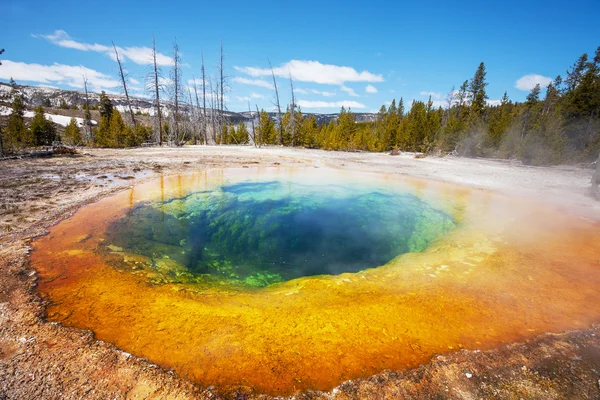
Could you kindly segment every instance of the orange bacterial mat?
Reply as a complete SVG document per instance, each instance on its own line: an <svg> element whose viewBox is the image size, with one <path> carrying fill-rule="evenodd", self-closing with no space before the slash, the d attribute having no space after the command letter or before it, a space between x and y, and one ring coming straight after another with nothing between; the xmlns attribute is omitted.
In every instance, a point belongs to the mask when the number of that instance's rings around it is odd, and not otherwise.
<svg viewBox="0 0 600 400"><path fill-rule="evenodd" d="M550 331L555 332L586 327L600 321L600 224L531 200L511 198L490 192L384 174L372 174L320 169L259 168L214 170L161 178L81 208L75 215L50 228L49 234L34 241L31 263L39 272L39 291L48 302L47 319L68 326L92 330L97 338L112 343L127 352L147 359L202 385L228 390L243 386L272 395L288 395L304 389L330 390L345 380L369 376L387 369L400 370L423 364L434 355L462 349L487 349ZM324 181L351 186L371 185L389 193L405 192L450 216L457 225L432 242L423 251L403 253L382 266L351 273L302 277L258 287L246 287L203 278L171 279L159 269L175 261L167 258L155 260L105 243L108 226L147 201L164 204L167 200L237 182L290 179L307 184Z"/></svg>

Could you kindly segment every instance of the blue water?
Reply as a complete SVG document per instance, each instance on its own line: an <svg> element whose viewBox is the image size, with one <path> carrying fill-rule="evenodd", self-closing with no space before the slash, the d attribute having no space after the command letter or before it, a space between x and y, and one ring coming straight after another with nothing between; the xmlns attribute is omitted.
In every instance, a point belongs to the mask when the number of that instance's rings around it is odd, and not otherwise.
<svg viewBox="0 0 600 400"><path fill-rule="evenodd" d="M214 190L193 193L185 197L169 199L163 202L149 202L134 207L127 216L111 224L107 233L108 243L122 248L127 252L140 254L151 258L156 262L167 259L174 262L194 277L210 277L239 284L259 287L304 276L355 272L383 265L399 255L407 252L422 251L433 241L455 226L451 217L431 207L413 195L393 193L370 189L362 190L341 185L313 186L281 181L246 182L223 186Z"/></svg>

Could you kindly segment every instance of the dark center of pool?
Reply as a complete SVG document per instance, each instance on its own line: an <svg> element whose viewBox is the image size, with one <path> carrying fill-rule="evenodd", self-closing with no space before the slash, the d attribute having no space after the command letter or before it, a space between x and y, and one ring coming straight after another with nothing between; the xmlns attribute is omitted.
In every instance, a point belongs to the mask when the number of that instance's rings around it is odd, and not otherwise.
<svg viewBox="0 0 600 400"><path fill-rule="evenodd" d="M444 213L434 209L413 195L338 186L311 186L288 182L272 181L238 183L157 203L149 202L134 207L127 216L109 225L105 243L126 252L139 254L150 258L157 270L172 277L180 275L211 278L232 283L259 287L304 276L353 272L383 265L399 255L408 252L423 251L429 243L454 226L452 219Z"/></svg>

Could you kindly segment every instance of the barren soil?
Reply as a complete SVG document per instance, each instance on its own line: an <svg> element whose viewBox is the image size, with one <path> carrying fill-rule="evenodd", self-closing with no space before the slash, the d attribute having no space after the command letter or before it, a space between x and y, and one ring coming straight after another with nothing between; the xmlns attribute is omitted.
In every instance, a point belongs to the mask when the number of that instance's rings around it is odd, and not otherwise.
<svg viewBox="0 0 600 400"><path fill-rule="evenodd" d="M284 166L323 167L407 175L538 199L552 203L583 218L600 220L600 203L590 193L592 170L566 166L549 168L527 167L513 162L454 158L416 158L412 153L393 157L385 154L331 152L278 148L224 147L155 148L120 150L84 150L81 155L45 158L0 161L0 399L62 398L66 399L145 398L266 398L255 393L219 393L212 388L201 388L145 360L120 351L111 344L96 340L92 332L67 328L44 321L45 305L36 292L36 272L29 267L27 260L30 241L50 226L74 213L80 206L153 177L201 169L227 167ZM453 398L460 399L493 398L585 399L600 398L600 326L591 326L588 330L542 335L532 340L484 352L463 350L449 355L434 357L429 363L408 371L386 371L370 378L346 382L329 392L309 392L296 395L297 399L402 398Z"/></svg>

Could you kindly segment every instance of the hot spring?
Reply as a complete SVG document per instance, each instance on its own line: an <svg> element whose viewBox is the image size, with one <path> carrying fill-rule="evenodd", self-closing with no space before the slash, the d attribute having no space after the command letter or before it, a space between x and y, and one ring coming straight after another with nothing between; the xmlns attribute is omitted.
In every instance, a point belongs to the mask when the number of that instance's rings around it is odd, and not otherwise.
<svg viewBox="0 0 600 400"><path fill-rule="evenodd" d="M93 331L99 339L111 342L123 350L148 359L197 383L227 391L242 387L274 395L287 395L301 389L330 389L348 379L369 376L387 369L401 370L423 363L434 355L461 349L485 349L548 332L585 327L600 320L600 224L530 200L511 198L489 192L383 174L372 174L319 169L288 169L268 168L215 170L161 178L84 207L72 217L51 228L49 234L35 241L31 261L40 274L39 291L49 301L48 320Z"/></svg>

